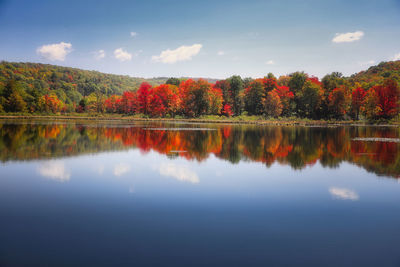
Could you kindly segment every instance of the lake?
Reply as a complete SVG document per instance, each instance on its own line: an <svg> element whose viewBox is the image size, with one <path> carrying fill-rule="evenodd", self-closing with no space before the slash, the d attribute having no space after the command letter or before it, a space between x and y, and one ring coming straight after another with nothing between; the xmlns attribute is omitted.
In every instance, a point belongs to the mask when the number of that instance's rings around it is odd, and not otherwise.
<svg viewBox="0 0 400 267"><path fill-rule="evenodd" d="M0 127L0 266L258 266L400 266L400 129L393 127L344 127L340 126L318 127L288 127L220 124L160 123L135 123L67 121L2 120Z"/></svg>

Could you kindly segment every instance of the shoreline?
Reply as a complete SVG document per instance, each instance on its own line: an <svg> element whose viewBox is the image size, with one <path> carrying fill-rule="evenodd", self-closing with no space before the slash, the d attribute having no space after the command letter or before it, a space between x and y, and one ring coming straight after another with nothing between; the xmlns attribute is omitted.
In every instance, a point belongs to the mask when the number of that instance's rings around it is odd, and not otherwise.
<svg viewBox="0 0 400 267"><path fill-rule="evenodd" d="M23 120L26 119L49 120L74 120L99 121L132 122L175 122L198 123L234 124L260 125L291 126L380 126L399 127L400 123L396 122L395 123L373 124L367 122L345 121L332 121L318 120L300 119L292 120L290 119L286 120L283 118L279 119L251 120L247 120L236 117L218 119L202 118L144 118L132 116L87 116L65 115L51 116L53 115L0 115L0 120L15 119L19 119Z"/></svg>

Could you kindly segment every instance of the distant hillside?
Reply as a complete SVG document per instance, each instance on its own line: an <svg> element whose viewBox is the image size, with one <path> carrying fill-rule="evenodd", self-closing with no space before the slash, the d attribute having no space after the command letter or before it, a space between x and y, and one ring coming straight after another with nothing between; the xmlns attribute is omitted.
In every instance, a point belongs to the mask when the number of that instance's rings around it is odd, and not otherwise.
<svg viewBox="0 0 400 267"><path fill-rule="evenodd" d="M17 81L24 91L28 91L36 90L39 94L44 93L48 90L51 90L57 94L57 96L65 102L78 102L83 96L87 96L96 91L99 91L107 95L120 95L125 91L133 91L137 90L142 82L147 82L154 86L165 83L169 77L159 77L147 79L122 75L107 74L96 71L91 71L68 67L47 64L33 63L24 63L6 62L0 62L0 89L6 85L9 80L13 80ZM207 78L205 79L213 83L218 80Z"/></svg>
<svg viewBox="0 0 400 267"><path fill-rule="evenodd" d="M148 82L153 85L158 85L166 82L167 78L155 78L151 79L137 78L121 75L106 74L95 71L91 71L68 67L63 67L54 65L35 63L22 63L0 62L0 86L6 84L8 80L14 80L18 82L24 87L37 89L39 91L48 90L63 91L67 93L74 90L82 96L86 96L97 90L108 95L113 94L122 94L122 92L129 90L136 90L142 82Z"/></svg>
<svg viewBox="0 0 400 267"><path fill-rule="evenodd" d="M364 88L369 88L379 83L382 83L385 78L390 78L396 81L400 84L400 60L396 61L382 62L375 66L371 66L368 70L360 72L351 76L350 79L353 82L357 82L363 85Z"/></svg>

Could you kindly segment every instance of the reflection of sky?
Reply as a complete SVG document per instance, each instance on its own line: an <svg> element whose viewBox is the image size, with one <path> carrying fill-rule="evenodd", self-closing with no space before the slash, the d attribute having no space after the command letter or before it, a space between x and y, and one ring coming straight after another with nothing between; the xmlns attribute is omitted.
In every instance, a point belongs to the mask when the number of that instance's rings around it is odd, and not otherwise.
<svg viewBox="0 0 400 267"><path fill-rule="evenodd" d="M233 164L212 156L204 162L190 161L183 158L170 159L153 151L144 155L137 150L130 150L126 152L105 153L101 154L46 161L20 162L9 162L1 167L2 177L18 176L20 182L26 182L34 186L44 182L49 179L61 182L68 182L71 192L78 187L95 193L101 189L113 194L119 191L134 191L136 195L140 195L157 198L168 197L176 198L180 197L201 198L213 196L222 199L229 197L241 197L246 198L259 197L265 199L278 199L282 201L289 201L295 199L301 201L316 199L327 201L338 199L358 200L360 194L364 195L364 191L371 191L375 197L385 196L386 190L376 190L376 186L385 187L389 192L399 190L397 183L390 179L378 179L375 175L349 163L342 163L339 168L332 169L324 168L318 164L299 171L276 163L268 168L258 162L241 162ZM16 181L3 178L0 183L15 183ZM47 179L43 180L34 179L36 175ZM152 196L155 191L158 196Z"/></svg>
<svg viewBox="0 0 400 267"><path fill-rule="evenodd" d="M353 265L387 266L399 257L396 245L400 240L398 226L400 222L400 185L393 179L380 178L356 166L345 163L334 169L324 168L318 163L298 171L276 163L267 169L263 164L252 162L241 162L233 164L212 156L200 163L182 158L169 159L166 155L150 152L144 155L138 149L121 152L97 154L47 161L11 162L0 165L0 213L5 220L1 220L0 261L2 255L23 255L26 260L46 260L53 256L57 259L72 260L88 266L83 259L93 256L94 250L99 264L118 260L115 265L132 265L145 262L149 265L161 265L154 258L155 252L159 261L179 265L184 259L187 267L192 261L221 266L230 260L244 266L268 266L266 257L273 262L283 261L291 266L301 262L316 263L307 265L326 266L342 266L349 262ZM203 255L214 255L204 260Z"/></svg>

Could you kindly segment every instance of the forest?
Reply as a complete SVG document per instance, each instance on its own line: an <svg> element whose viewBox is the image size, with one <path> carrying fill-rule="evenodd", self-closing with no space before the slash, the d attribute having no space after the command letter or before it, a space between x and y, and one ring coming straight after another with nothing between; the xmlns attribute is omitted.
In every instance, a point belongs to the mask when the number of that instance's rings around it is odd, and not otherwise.
<svg viewBox="0 0 400 267"><path fill-rule="evenodd" d="M93 114L102 113L136 115L147 117L164 117L168 118L181 117L195 118L205 115L233 116L248 115L263 116L267 118L292 117L315 119L354 120L388 120L399 117L400 95L400 61L384 62L346 78L339 71L328 74L321 79L303 72L296 72L278 77L269 72L263 79L243 78L236 75L223 80L180 78L161 78L145 79L126 76L108 74L65 67L35 63L22 63L0 62L0 113L64 114L71 113L86 113Z"/></svg>

